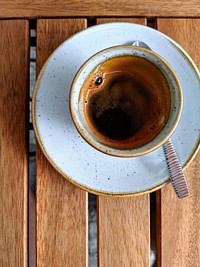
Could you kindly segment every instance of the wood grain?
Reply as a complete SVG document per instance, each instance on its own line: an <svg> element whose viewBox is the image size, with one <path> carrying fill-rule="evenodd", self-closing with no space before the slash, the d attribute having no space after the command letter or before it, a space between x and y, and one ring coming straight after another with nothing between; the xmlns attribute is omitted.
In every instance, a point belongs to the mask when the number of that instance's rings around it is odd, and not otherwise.
<svg viewBox="0 0 200 267"><path fill-rule="evenodd" d="M0 18L25 17L31 18L46 17L51 17L82 16L100 16L104 17L109 16L142 16L153 17L157 16L168 17L175 17L173 16L183 17L200 16L200 9L199 0L171 0L173 1L164 0L160 1L156 0L105 0L98 1L90 0L83 1L79 0L56 0L58 1L50 0L6 0L0 0Z"/></svg>
<svg viewBox="0 0 200 267"><path fill-rule="evenodd" d="M149 195L145 195L141 197L127 198L116 198L98 197L98 239L99 267L107 266L109 267L134 266L149 267L150 263L149 261L150 247L149 218Z"/></svg>
<svg viewBox="0 0 200 267"><path fill-rule="evenodd" d="M161 224L160 226L161 242L160 247L161 251L159 252L160 258L161 266L180 267L196 267L200 266L200 189L200 170L199 165L200 155L199 153L185 172L189 185L190 193L190 197L185 199L179 200L176 196L170 184L163 188L158 194L160 194L159 200ZM200 19L157 19L157 28L175 40L191 55L198 67L200 67L200 52L199 48L200 32Z"/></svg>
<svg viewBox="0 0 200 267"><path fill-rule="evenodd" d="M149 261L150 249L150 216L149 195L147 195L130 198L120 198L98 197L98 239L99 267L111 267L132 266L149 267L150 263ZM122 19L125 21L146 24L146 19ZM107 21L122 21L121 19L107 19L103 18L101 19L97 19L97 23L104 23Z"/></svg>
<svg viewBox="0 0 200 267"><path fill-rule="evenodd" d="M147 22L146 18L107 18L103 17L105 18L97 18L97 24L107 23L114 22L125 22L134 23L146 25L147 23Z"/></svg>
<svg viewBox="0 0 200 267"><path fill-rule="evenodd" d="M9 21L0 21L0 31L1 35L0 42L0 184L0 240L0 266L27 266L28 262L27 255L27 237L28 221L27 217L28 201L27 193L28 187L28 108L28 78L29 32L29 25L27 21L23 20L11 20Z"/></svg>
<svg viewBox="0 0 200 267"><path fill-rule="evenodd" d="M51 267L60 266L87 266L88 259L87 258L88 251L87 250L87 207L87 193L69 183L56 172L46 159L38 146L37 149L37 193L37 267L43 266ZM76 32L86 27L86 21L83 19L71 19L61 20L58 19L54 20L37 20L37 73L51 52L64 40Z"/></svg>

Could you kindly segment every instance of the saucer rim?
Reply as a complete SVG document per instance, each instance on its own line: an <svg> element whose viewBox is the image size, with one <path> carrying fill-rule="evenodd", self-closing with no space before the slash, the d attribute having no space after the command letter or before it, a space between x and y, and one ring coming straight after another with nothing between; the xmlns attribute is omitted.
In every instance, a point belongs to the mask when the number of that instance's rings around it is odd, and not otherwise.
<svg viewBox="0 0 200 267"><path fill-rule="evenodd" d="M37 122L36 110L37 98L37 94L40 82L43 75L46 67L52 57L60 48L62 46L70 39L71 39L85 31L92 30L92 28L100 27L105 26L110 26L118 24L125 24L148 28L146 26L134 23L124 22L110 22L112 23L107 23L100 25L95 25L89 28L84 29L68 38L59 45L49 56L43 65L40 71L35 84L32 96L32 117L33 127L36 137L38 143L42 151L46 158L53 167L61 176L74 185L78 187L83 190L93 194L101 196L120 197L126 197L137 196L147 194L156 191L160 189L170 182L170 177L166 178L166 181L160 183L155 186L149 188L141 191L129 192L131 193L123 192L114 192L104 191L92 189L75 181L61 170L51 158L46 151L45 147L39 133L39 128ZM182 55L187 61L190 65L200 81L200 74L197 67L192 59L186 51L177 43L172 39L163 33L159 32L161 34L166 37L170 42ZM197 154L200 148L200 136L194 148L189 157L187 161L181 166L184 171L190 164L193 160ZM157 31L152 28L149 29Z"/></svg>

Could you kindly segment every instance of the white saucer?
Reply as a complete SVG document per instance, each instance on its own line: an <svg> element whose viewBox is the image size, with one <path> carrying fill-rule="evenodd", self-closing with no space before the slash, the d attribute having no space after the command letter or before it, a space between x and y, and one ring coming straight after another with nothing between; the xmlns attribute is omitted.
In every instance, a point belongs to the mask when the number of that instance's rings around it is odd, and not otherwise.
<svg viewBox="0 0 200 267"><path fill-rule="evenodd" d="M83 140L77 131L71 119L69 111L69 92L71 83L79 67L91 56L95 53L105 48L117 45L132 44L134 40L139 40L146 43L151 49L161 55L164 59L168 61L177 74L182 86L184 101L182 117L178 126L172 137L173 143L183 168L189 165L189 164L197 152L200 142L200 76L197 68L191 59L183 49L175 42L165 35L151 28L137 24L127 23L109 23L91 27L75 35L61 44L49 58L41 71L36 84L33 97L33 121L37 139L44 153L52 165L66 178L73 183L82 188L95 194L116 195L130 195L153 191L164 185L168 180L168 172L165 159L162 148L143 156L135 158L119 158L106 155L96 150Z"/></svg>

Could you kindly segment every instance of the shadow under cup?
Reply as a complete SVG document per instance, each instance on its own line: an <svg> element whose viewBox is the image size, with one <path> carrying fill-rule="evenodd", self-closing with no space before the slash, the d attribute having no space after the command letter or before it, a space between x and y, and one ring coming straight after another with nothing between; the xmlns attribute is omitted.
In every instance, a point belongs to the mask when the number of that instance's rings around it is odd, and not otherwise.
<svg viewBox="0 0 200 267"><path fill-rule="evenodd" d="M79 132L88 143L97 149L109 155L124 157L130 157L143 155L161 146L171 135L175 129L179 121L182 109L182 95L180 83L171 67L158 55L151 51L141 47L125 46L119 46L106 49L92 56L89 60L85 62L78 72L72 84L70 94L70 109L73 121Z"/></svg>

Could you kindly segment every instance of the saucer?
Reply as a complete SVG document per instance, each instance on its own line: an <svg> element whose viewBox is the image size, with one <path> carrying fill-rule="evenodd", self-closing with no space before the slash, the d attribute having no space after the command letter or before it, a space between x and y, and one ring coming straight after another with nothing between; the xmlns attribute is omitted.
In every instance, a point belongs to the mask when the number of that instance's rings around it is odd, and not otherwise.
<svg viewBox="0 0 200 267"><path fill-rule="evenodd" d="M135 40L139 40L145 43L155 52L165 59L171 65L178 77L181 84L184 98L182 117L181 118L179 124L171 138L180 161L183 168L187 167L197 153L200 142L200 122L199 118L200 110L200 76L197 68L188 54L173 40L160 32L149 27L130 23L108 23L91 27L76 34L67 40L58 47L49 58L43 67L38 78L34 89L32 111L34 128L38 142L43 152L49 161L59 173L69 181L85 190L95 194L121 196L136 195L154 191L160 188L169 181L169 176L165 158L162 147L144 156L132 158L121 158L110 156L96 150L86 142L79 134L72 121L69 110L69 92L72 81L77 71L86 60L99 51L111 46L120 45L131 45Z"/></svg>

